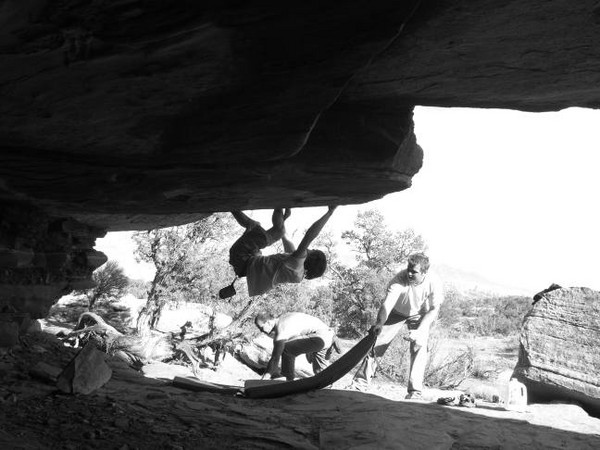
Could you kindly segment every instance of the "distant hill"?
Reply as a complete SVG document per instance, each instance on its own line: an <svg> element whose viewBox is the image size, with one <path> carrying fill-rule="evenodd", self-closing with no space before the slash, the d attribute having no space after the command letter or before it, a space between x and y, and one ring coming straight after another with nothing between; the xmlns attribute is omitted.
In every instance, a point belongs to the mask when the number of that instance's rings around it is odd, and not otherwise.
<svg viewBox="0 0 600 450"><path fill-rule="evenodd" d="M534 293L527 289L507 285L489 280L481 275L476 273L463 270L443 264L433 264L432 267L445 284L453 285L457 290L463 293L472 292L477 292L501 295L513 295L532 296Z"/></svg>

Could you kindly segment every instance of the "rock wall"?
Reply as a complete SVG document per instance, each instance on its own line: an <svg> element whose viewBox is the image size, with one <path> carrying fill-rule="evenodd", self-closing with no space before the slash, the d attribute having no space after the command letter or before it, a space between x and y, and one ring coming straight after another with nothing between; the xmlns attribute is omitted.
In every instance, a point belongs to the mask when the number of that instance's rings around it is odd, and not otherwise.
<svg viewBox="0 0 600 450"><path fill-rule="evenodd" d="M110 230L143 229L185 223L216 211L265 208L282 204L293 206L360 203L409 187L423 160L414 136L411 104L382 100L347 102L338 106L338 99L357 72L393 40L415 2L338 2L177 2L177 6L163 0L87 2L77 0L21 2L8 0L0 11L0 155L0 200L19 196L56 215L66 215Z"/></svg>
<svg viewBox="0 0 600 450"><path fill-rule="evenodd" d="M0 5L0 204L5 211L24 205L17 215L40 214L27 222L24 240L3 242L4 286L3 302L23 307L40 299L42 306L24 308L43 311L49 298L69 289L81 271L95 260L90 239L104 230L140 230L187 223L218 211L267 208L280 205L296 207L363 203L409 187L424 158L414 133L413 106L475 107L549 111L573 106L599 107L600 99L600 8L595 0L535 0L498 2L494 0L333 0L216 2L147 0L82 1L4 0ZM89 240L73 251L54 241L56 226L74 240ZM91 226L84 238L57 223ZM85 260L72 269L68 264L77 259Z"/></svg>
<svg viewBox="0 0 600 450"><path fill-rule="evenodd" d="M92 271L107 261L106 255L93 249L96 238L105 235L104 231L78 222L70 218L50 217L37 208L21 203L0 203L0 312L8 314L15 312L28 313L32 319L45 317L50 307L62 296L75 290L93 287L91 277Z"/></svg>
<svg viewBox="0 0 600 450"><path fill-rule="evenodd" d="M519 359L514 375L527 386L530 400L535 401L566 400L579 402L597 417L600 413L600 343L600 293L587 288L561 288L544 293L525 317L521 333Z"/></svg>
<svg viewBox="0 0 600 450"><path fill-rule="evenodd" d="M600 106L600 11L595 0L529 0L525 1L413 0L400 2L391 0L210 2L147 0L85 1L4 0L0 14L0 200L26 200L52 216L68 217L110 230L142 229L186 223L218 210L267 208L284 203L291 206L362 203L408 188L422 164L422 151L415 140L412 113L414 105L502 108L545 111L575 106Z"/></svg>

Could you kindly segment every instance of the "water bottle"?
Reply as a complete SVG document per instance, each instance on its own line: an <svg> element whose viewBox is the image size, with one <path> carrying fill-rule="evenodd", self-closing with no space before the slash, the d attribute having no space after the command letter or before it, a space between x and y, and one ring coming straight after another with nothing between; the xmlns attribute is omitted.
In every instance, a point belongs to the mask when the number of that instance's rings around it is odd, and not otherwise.
<svg viewBox="0 0 600 450"><path fill-rule="evenodd" d="M523 412L526 410L527 402L527 389L525 385L521 383L515 378L511 378L508 384L507 389L505 400L505 409L511 411Z"/></svg>

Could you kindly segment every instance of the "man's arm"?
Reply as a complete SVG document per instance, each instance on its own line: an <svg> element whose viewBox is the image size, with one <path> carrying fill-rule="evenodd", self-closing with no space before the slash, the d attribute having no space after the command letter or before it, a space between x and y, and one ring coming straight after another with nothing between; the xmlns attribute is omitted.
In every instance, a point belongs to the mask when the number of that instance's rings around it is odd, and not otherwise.
<svg viewBox="0 0 600 450"><path fill-rule="evenodd" d="M240 210L232 210L231 213L240 226L241 226L247 229L252 227L258 224L259 223L249 217L243 212Z"/></svg>
<svg viewBox="0 0 600 450"><path fill-rule="evenodd" d="M424 314L419 325L418 329L428 330L437 317L439 312L439 308L435 306L430 310Z"/></svg>
<svg viewBox="0 0 600 450"><path fill-rule="evenodd" d="M379 310L377 316L377 320L373 328L374 333L378 336L381 332L382 328L395 305L398 299L402 286L398 283L391 282L388 287L386 297Z"/></svg>
<svg viewBox="0 0 600 450"><path fill-rule="evenodd" d="M285 253L292 253L296 251L296 246L292 243L284 232L284 234L281 239Z"/></svg>
<svg viewBox="0 0 600 450"><path fill-rule="evenodd" d="M409 339L414 340L417 345L423 345L424 337L428 336L429 330L434 321L436 320L440 310L440 307L444 299L443 290L439 281L437 279L434 285L433 296L431 303L431 309L423 315L418 328L409 332Z"/></svg>
<svg viewBox="0 0 600 450"><path fill-rule="evenodd" d="M405 339L413 342L418 347L422 347L426 343L429 332L430 327L437 317L439 311L439 307L434 307L422 316L421 321L418 328L409 331L409 335Z"/></svg>
<svg viewBox="0 0 600 450"><path fill-rule="evenodd" d="M329 206L327 212L319 219L312 224L306 232L304 237L300 243L295 251L296 255L294 256L305 256L306 251L312 242L319 234L337 207L338 206Z"/></svg>
<svg viewBox="0 0 600 450"><path fill-rule="evenodd" d="M284 351L286 340L279 340L274 342L274 346L271 357L268 363L266 373L271 374L269 375L274 375L279 373L279 365L283 351Z"/></svg>
<svg viewBox="0 0 600 450"><path fill-rule="evenodd" d="M439 313L440 308L444 300L444 294L441 282L436 276L433 281L433 296L430 301L431 308L423 317L419 326L419 328L424 327L425 331L429 328L436 319Z"/></svg>

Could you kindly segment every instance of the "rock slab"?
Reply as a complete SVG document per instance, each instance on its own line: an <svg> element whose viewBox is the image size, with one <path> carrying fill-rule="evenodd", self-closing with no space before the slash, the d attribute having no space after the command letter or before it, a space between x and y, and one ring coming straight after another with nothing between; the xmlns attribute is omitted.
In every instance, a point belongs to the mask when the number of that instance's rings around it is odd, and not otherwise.
<svg viewBox="0 0 600 450"><path fill-rule="evenodd" d="M57 387L63 392L75 394L88 394L101 387L109 381L112 375L112 371L105 361L105 355L97 349L92 343L88 343L67 366L59 376L57 382Z"/></svg>
<svg viewBox="0 0 600 450"><path fill-rule="evenodd" d="M597 350L600 344L600 292L582 287L556 289L545 293L533 306L530 312L526 315L521 332L519 358L514 375L527 386L530 401L542 401L561 400L578 402L591 413L597 415L600 411L600 354Z"/></svg>

